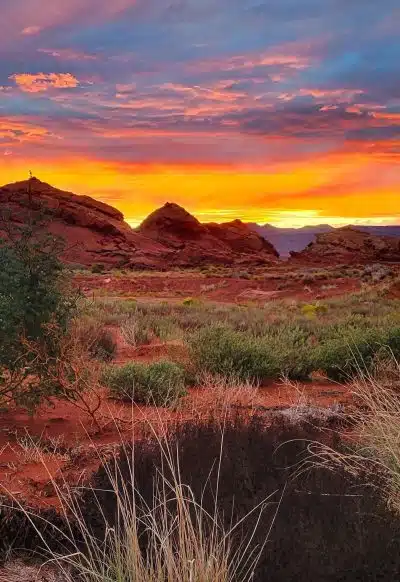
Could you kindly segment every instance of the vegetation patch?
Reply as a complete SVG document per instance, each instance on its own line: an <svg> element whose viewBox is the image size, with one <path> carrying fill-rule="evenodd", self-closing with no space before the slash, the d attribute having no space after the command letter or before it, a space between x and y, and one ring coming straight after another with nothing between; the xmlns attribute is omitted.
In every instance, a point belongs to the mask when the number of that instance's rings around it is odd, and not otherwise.
<svg viewBox="0 0 400 582"><path fill-rule="evenodd" d="M129 401L160 406L167 406L173 404L186 393L185 386L185 372L183 368L176 363L165 360L147 364L132 362L120 367L109 367L103 372L102 381L106 386L110 388L111 394L116 398Z"/></svg>

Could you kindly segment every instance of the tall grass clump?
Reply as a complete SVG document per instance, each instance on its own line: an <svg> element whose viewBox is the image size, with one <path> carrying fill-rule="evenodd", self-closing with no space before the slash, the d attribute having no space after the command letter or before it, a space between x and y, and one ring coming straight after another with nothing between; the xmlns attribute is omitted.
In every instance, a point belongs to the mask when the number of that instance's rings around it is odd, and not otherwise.
<svg viewBox="0 0 400 582"><path fill-rule="evenodd" d="M254 570L266 542L269 531L265 532L265 541L257 548L251 543L267 499L255 506L237 522L232 521L227 528L218 508L218 483L224 440L219 426L218 433L219 449L212 449L212 462L216 488L212 494L214 501L211 506L202 504L202 496L197 494L199 485L206 489L209 479L193 488L188 482L183 481L180 469L181 458L178 443L165 432L165 426L159 433L151 425L148 436L133 444L122 444L120 453L104 461L99 450L100 468L92 486L82 489L79 495L66 483L60 484L52 480L61 510L61 516L52 523L52 515L45 511L41 516L24 507L15 499L13 508L19 510L18 520L30 533L28 544L34 538L36 555L55 565L57 574L63 582L169 582L249 582L254 579ZM238 533L250 515L255 526L245 544L238 542ZM144 484L142 478L146 472L147 478Z"/></svg>
<svg viewBox="0 0 400 582"><path fill-rule="evenodd" d="M186 393L185 386L185 372L183 368L174 362L163 360L151 363L140 363L132 362L119 367L113 366L108 367L104 372L102 378L103 384L108 387L115 398L133 402L151 404L161 406L167 406L173 404Z"/></svg>
<svg viewBox="0 0 400 582"><path fill-rule="evenodd" d="M312 464L333 470L344 470L354 477L363 475L366 482L378 492L381 499L396 513L400 512L400 365L397 360L386 352L376 361L373 371L361 371L352 386L352 392L356 405L354 412L349 416L352 438L345 448L339 449L318 443L310 446L311 455L307 461Z"/></svg>
<svg viewBox="0 0 400 582"><path fill-rule="evenodd" d="M82 349L86 349L92 358L102 361L110 361L114 359L117 350L117 346L111 331L104 327L103 323L93 317L88 315L83 311L80 315L73 320L74 333L76 338L82 346Z"/></svg>

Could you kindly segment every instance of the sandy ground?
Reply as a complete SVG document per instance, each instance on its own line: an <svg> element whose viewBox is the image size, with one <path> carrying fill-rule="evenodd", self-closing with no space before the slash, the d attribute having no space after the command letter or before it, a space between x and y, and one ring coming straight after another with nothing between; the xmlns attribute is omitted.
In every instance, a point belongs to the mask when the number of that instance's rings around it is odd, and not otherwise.
<svg viewBox="0 0 400 582"><path fill-rule="evenodd" d="M297 280L286 279L277 273L274 279L245 279L202 276L198 274L191 274L186 277L182 276L170 275L166 273L161 275L134 276L134 275L116 277L111 274L87 276L76 275L75 283L87 297L104 295L122 298L140 298L140 300L178 302L188 297L201 298L208 301L222 303L235 303L244 304L249 303L262 304L272 300L290 298L307 301L343 295L360 290L360 282L353 278L336 278L311 281L305 283Z"/></svg>

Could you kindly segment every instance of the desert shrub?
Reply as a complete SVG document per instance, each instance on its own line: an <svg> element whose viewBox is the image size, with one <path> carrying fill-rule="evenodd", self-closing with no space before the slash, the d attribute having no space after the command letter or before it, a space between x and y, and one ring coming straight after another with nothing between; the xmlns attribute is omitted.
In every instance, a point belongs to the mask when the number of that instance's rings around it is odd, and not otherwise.
<svg viewBox="0 0 400 582"><path fill-rule="evenodd" d="M270 329L268 335L261 339L264 346L269 345L269 350L273 353L279 375L294 380L304 380L308 378L310 374L314 369L313 352L314 346L312 343L313 337L311 331L305 327L294 324L280 326L275 329Z"/></svg>
<svg viewBox="0 0 400 582"><path fill-rule="evenodd" d="M136 347L142 345L149 344L151 340L151 330L142 323L139 318L134 316L125 321L121 327L121 332L125 340L131 345Z"/></svg>
<svg viewBox="0 0 400 582"><path fill-rule="evenodd" d="M153 317L150 322L151 329L156 337L163 341L176 337L180 335L178 327L173 317L169 316L166 316L162 318L157 317Z"/></svg>
<svg viewBox="0 0 400 582"><path fill-rule="evenodd" d="M373 370L375 356L385 343L386 335L382 330L375 329L351 328L344 327L338 329L336 334L324 338L314 351L314 365L315 369L323 371L329 379L336 381L347 381L361 373L367 373Z"/></svg>
<svg viewBox="0 0 400 582"><path fill-rule="evenodd" d="M185 394L185 372L183 368L176 363L164 360L146 364L132 362L120 367L110 367L103 373L102 382L109 388L113 396L120 399L140 403L153 404L163 406L173 404L179 398Z"/></svg>
<svg viewBox="0 0 400 582"><path fill-rule="evenodd" d="M386 330L384 340L384 346L396 360L400 360L400 327L391 327Z"/></svg>
<svg viewBox="0 0 400 582"><path fill-rule="evenodd" d="M117 346L113 335L111 331L105 328L102 321L83 312L73 321L73 332L82 349L87 352L90 357L104 361L111 361L115 357Z"/></svg>
<svg viewBox="0 0 400 582"><path fill-rule="evenodd" d="M198 373L205 372L225 376L232 376L245 381L250 380L258 382L268 379L274 379L283 376L294 379L303 379L308 377L313 368L313 361L311 357L310 333L298 326L282 326L274 328L264 328L264 335L254 336L249 333L235 331L226 326L215 325L205 329L201 329L189 338L189 345L191 358Z"/></svg>
<svg viewBox="0 0 400 582"><path fill-rule="evenodd" d="M328 310L327 306L323 304L317 303L315 304L305 304L301 307L301 311L305 316L310 317L316 317L316 316L325 314Z"/></svg>
<svg viewBox="0 0 400 582"><path fill-rule="evenodd" d="M14 401L20 404L33 408L44 398L57 394L60 388L54 375L62 339L76 310L77 294L70 289L68 278L68 273L59 258L64 246L61 240L45 232L45 225L40 215L14 229L13 225L6 222L5 227L11 227L8 231L9 238L0 240L0 401Z"/></svg>
<svg viewBox="0 0 400 582"><path fill-rule="evenodd" d="M190 306L197 306L200 304L200 300L196 298L192 297L187 297L182 301L182 305L187 307Z"/></svg>
<svg viewBox="0 0 400 582"><path fill-rule="evenodd" d="M189 347L192 360L198 372L207 372L213 374L225 376L234 376L240 379L260 381L264 379L276 376L278 372L276 359L273 353L271 345L266 346L262 341L244 333L236 332L228 327L219 325L215 325L200 330L189 338Z"/></svg>
<svg viewBox="0 0 400 582"><path fill-rule="evenodd" d="M114 359L116 353L117 347L114 337L111 331L103 328L100 332L98 336L95 340L90 347L90 354L96 359L108 362Z"/></svg>

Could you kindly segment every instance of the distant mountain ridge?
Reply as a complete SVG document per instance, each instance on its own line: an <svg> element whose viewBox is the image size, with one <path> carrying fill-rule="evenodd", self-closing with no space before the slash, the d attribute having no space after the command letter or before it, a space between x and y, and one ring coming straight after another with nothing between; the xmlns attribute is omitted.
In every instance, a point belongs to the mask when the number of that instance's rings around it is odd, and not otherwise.
<svg viewBox="0 0 400 582"><path fill-rule="evenodd" d="M305 249L310 243L314 242L317 235L336 231L340 229L324 224L313 226L306 226L298 228L285 228L275 227L269 224L259 225L256 223L248 223L248 226L267 240L277 249L281 257L289 257L292 251L299 252ZM400 225L377 226L349 225L351 227L366 233L377 236L385 236L400 237Z"/></svg>

